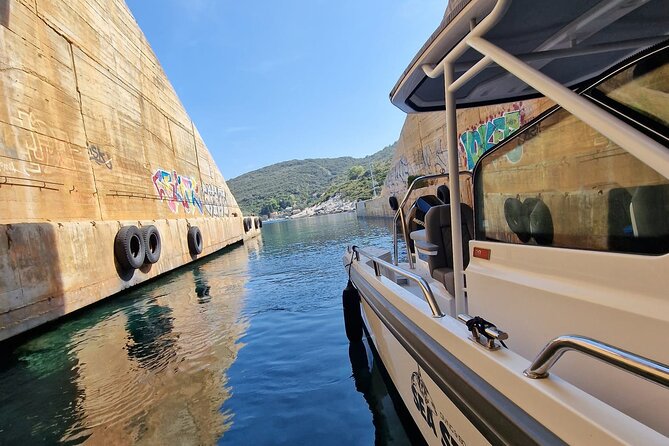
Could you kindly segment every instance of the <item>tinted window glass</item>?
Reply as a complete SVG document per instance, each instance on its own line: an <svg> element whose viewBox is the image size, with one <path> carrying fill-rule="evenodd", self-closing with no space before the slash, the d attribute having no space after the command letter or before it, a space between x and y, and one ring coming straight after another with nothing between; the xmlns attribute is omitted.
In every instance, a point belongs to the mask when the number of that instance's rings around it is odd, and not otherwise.
<svg viewBox="0 0 669 446"><path fill-rule="evenodd" d="M558 247L595 250L644 253L669 253L669 181L601 134L563 110L558 110L482 159L476 174L475 194L477 238L513 243L537 244Z"/></svg>
<svg viewBox="0 0 669 446"><path fill-rule="evenodd" d="M596 90L615 102L623 105L662 126L666 129L669 125L669 49L664 49L655 53L614 76L599 85Z"/></svg>

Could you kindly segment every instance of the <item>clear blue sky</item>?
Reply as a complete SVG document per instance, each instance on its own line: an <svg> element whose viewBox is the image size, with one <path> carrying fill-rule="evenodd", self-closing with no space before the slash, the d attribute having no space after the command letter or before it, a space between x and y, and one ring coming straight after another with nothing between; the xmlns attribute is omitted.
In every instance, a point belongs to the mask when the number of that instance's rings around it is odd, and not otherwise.
<svg viewBox="0 0 669 446"><path fill-rule="evenodd" d="M281 161L306 158L369 155L398 139L405 115L389 103L388 95L393 85L417 51L439 23L446 6L445 0L126 0L158 57L178 94L226 178Z"/></svg>

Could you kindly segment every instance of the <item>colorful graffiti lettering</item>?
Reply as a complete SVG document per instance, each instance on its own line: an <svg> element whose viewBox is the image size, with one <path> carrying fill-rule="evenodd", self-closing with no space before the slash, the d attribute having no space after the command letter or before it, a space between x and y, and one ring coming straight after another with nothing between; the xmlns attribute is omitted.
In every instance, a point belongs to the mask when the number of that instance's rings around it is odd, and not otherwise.
<svg viewBox="0 0 669 446"><path fill-rule="evenodd" d="M467 167L470 171L482 155L487 151L503 140L520 127L521 123L521 113L519 109L513 111L505 112L502 116L494 117L462 133L459 138L460 147L465 151L467 159Z"/></svg>
<svg viewBox="0 0 669 446"><path fill-rule="evenodd" d="M203 207L202 202L198 196L199 191L195 181L190 178L184 176L178 175L176 171L170 172L159 168L152 177L152 181L161 200L166 200L170 210L175 213L178 211L178 204L182 205L186 213L193 213L195 206L203 215Z"/></svg>
<svg viewBox="0 0 669 446"><path fill-rule="evenodd" d="M223 187L215 185L204 183L202 188L203 194L204 207L209 214L214 217L225 217L229 216L228 199L227 190Z"/></svg>

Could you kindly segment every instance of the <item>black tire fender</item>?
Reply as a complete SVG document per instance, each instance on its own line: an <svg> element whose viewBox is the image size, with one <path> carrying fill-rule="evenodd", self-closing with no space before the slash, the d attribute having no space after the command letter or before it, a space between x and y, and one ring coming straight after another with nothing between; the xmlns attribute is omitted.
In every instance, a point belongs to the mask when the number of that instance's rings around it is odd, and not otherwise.
<svg viewBox="0 0 669 446"><path fill-rule="evenodd" d="M362 340L363 330L363 323L360 304L360 297L358 292L349 279L347 286L343 292L342 297L342 302L344 319L345 331L349 342L358 342Z"/></svg>
<svg viewBox="0 0 669 446"><path fill-rule="evenodd" d="M395 211L399 209L399 203L396 197L394 196L390 196L388 200L389 204L389 205L393 211Z"/></svg>
<svg viewBox="0 0 669 446"><path fill-rule="evenodd" d="M546 204L540 199L536 199L537 201L529 215L529 224L531 236L532 236L538 245L547 246L553 244L554 234L554 226L550 210Z"/></svg>
<svg viewBox="0 0 669 446"><path fill-rule="evenodd" d="M150 264L157 263L160 258L162 246L159 230L153 225L142 227L140 231L145 250L145 263Z"/></svg>
<svg viewBox="0 0 669 446"><path fill-rule="evenodd" d="M541 200L537 198L534 198L530 197L525 199L522 203L522 213L529 219L530 216L533 211L537 205Z"/></svg>
<svg viewBox="0 0 669 446"><path fill-rule="evenodd" d="M259 220L256 216L254 219L254 225L255 229L259 229L259 225L258 220Z"/></svg>
<svg viewBox="0 0 669 446"><path fill-rule="evenodd" d="M121 227L116 236L114 242L114 254L117 261L124 270L133 270L142 266L145 259L145 248L140 231L135 225Z"/></svg>
<svg viewBox="0 0 669 446"><path fill-rule="evenodd" d="M245 233L249 231L250 230L250 226L248 217L245 217L243 220L243 224Z"/></svg>
<svg viewBox="0 0 669 446"><path fill-rule="evenodd" d="M263 224L263 222L261 218L259 218L259 228L262 228Z"/></svg>
<svg viewBox="0 0 669 446"><path fill-rule="evenodd" d="M518 198L507 198L504 203L504 215L509 227L517 236L522 243L527 243L531 238L529 220L529 216L525 212L525 208Z"/></svg>
<svg viewBox="0 0 669 446"><path fill-rule="evenodd" d="M203 249L203 241L201 232L197 226L191 226L188 231L187 236L188 245L189 251L192 255L197 255L201 253Z"/></svg>

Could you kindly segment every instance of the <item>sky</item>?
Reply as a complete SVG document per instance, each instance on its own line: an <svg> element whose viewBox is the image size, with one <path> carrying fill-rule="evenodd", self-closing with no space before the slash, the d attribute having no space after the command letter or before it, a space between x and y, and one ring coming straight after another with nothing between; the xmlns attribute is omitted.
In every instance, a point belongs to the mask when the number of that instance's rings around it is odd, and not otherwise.
<svg viewBox="0 0 669 446"><path fill-rule="evenodd" d="M397 140L406 115L389 103L389 92L415 54L439 24L446 6L445 0L126 0L188 112L226 179L278 162L295 159L348 156L360 157L374 153Z"/></svg>

